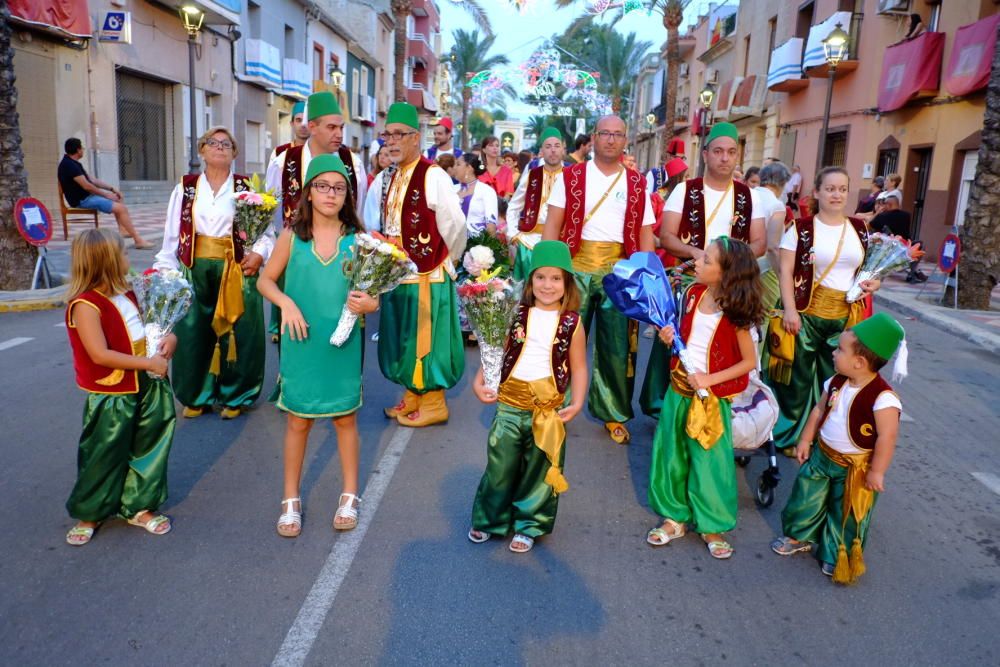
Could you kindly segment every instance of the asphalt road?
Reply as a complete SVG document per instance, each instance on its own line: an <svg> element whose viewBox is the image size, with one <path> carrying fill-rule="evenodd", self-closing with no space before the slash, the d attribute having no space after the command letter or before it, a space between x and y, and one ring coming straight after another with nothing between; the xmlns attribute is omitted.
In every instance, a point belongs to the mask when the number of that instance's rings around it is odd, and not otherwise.
<svg viewBox="0 0 1000 667"><path fill-rule="evenodd" d="M866 559L869 572L855 588L835 588L807 555L782 560L769 551L796 466L784 458L775 506L758 509L750 492L764 461L740 470L740 523L730 536L737 553L730 562L714 562L694 535L658 550L646 546L643 535L657 520L645 504L653 421L641 416L632 423L633 445L613 445L598 422L582 417L571 425L565 472L572 488L561 499L556 531L527 555L511 554L502 540L475 546L465 540L472 500L485 460L485 439L493 409L478 404L465 381L448 393L453 417L447 426L418 430L401 429L381 416L380 408L397 400L397 391L381 377L369 342L364 407L361 412L362 478L368 480L360 528L336 535L330 527L341 483L335 440L329 424L314 429L303 482L305 529L298 540L281 539L273 530L279 511L283 418L263 400L247 416L227 423L214 416L180 421L171 455L169 512L175 528L167 537L150 536L117 520L105 524L86 548L71 548L62 541L71 524L63 505L74 479L83 394L74 387L70 354L59 311L0 315L0 532L4 542L0 571L0 665L337 665L536 664L631 665L677 664L932 665L1000 664L1000 408L1000 359L916 321L903 320L909 334L911 377L898 387L906 411L897 456L878 506ZM273 384L277 360L271 347L265 396ZM469 349L469 369L478 364L476 351Z"/></svg>

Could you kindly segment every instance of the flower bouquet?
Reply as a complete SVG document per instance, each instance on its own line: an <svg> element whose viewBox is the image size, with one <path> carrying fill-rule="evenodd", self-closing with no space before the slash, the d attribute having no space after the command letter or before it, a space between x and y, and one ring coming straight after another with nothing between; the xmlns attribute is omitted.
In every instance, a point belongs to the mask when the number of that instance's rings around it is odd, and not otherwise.
<svg viewBox="0 0 1000 667"><path fill-rule="evenodd" d="M485 383L488 388L495 392L499 389L504 346L508 332L516 314L521 294L520 283L498 277L483 270L479 278L467 280L457 287L458 298L466 313L479 344Z"/></svg>
<svg viewBox="0 0 1000 667"><path fill-rule="evenodd" d="M865 296L861 284L866 281L873 280L880 280L891 273L906 267L913 261L920 259L924 253L919 247L900 237L879 233L874 233L869 236L869 242L863 263L846 295L846 302L853 303Z"/></svg>
<svg viewBox="0 0 1000 667"><path fill-rule="evenodd" d="M150 358L156 355L160 344L187 312L193 300L193 291L190 284L178 270L165 270L161 271L151 268L140 275L135 273L130 276L131 287L137 298L145 332L146 348L146 357ZM152 378L162 377L147 371Z"/></svg>
<svg viewBox="0 0 1000 667"><path fill-rule="evenodd" d="M479 280L486 271L491 277L508 278L511 273L511 265L509 249L498 239L484 232L469 238L467 248L461 263L457 268L457 284ZM464 306L460 300L459 307L459 318L462 331L467 332L472 330Z"/></svg>
<svg viewBox="0 0 1000 667"><path fill-rule="evenodd" d="M380 233L356 233L352 256L344 264L344 269L349 281L351 290L363 292L373 297L392 290L408 277L416 272L417 267L400 248L386 240ZM358 314L351 312L345 303L336 328L330 339L330 344L341 347L348 339L358 319Z"/></svg>
<svg viewBox="0 0 1000 667"><path fill-rule="evenodd" d="M258 174L254 174L250 179L244 181L249 190L234 194L235 206L234 224L235 235L241 245L244 255L250 251L255 243L260 239L270 226L273 218L273 214L278 205L278 201L272 192L266 189Z"/></svg>

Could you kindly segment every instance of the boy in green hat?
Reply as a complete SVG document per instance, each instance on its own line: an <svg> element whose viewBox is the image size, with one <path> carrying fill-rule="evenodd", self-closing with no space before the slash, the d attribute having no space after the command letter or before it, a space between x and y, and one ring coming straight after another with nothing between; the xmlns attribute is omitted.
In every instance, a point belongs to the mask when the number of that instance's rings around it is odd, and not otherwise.
<svg viewBox="0 0 1000 667"><path fill-rule="evenodd" d="M884 490L884 476L894 455L901 412L900 400L889 384L880 376L879 371L898 350L894 378L905 378L907 355L904 330L898 322L884 312L866 319L840 334L833 356L836 374L826 382L820 400L809 416L796 448L796 456L801 466L788 502L782 513L783 536L772 542L771 547L779 556L814 550L823 573L842 585L854 583L865 571L863 551L870 527L873 508L878 494ZM818 440L819 447L811 452L813 440Z"/></svg>
<svg viewBox="0 0 1000 667"><path fill-rule="evenodd" d="M562 173L564 164L565 146L561 133L556 128L548 127L540 134L540 163L527 170L527 176L521 178L508 207L507 214L508 229L517 231L510 240L516 252L512 274L516 280L525 280L532 267L531 258L532 249L541 239L548 211L547 203L553 185Z"/></svg>
<svg viewBox="0 0 1000 667"><path fill-rule="evenodd" d="M485 385L483 370L479 369L473 383L474 392L483 403L499 403L488 438L488 462L475 497L468 539L475 543L485 542L493 535L503 537L513 530L515 534L508 548L517 554L531 550L535 538L553 531L559 494L570 488L562 473L565 448L565 425L581 411L588 384L586 338L577 310L580 303L569 247L561 241L545 240L536 243L532 258L532 270L524 287L520 305L505 345L499 388L496 392ZM563 407L566 393L571 387L573 399L569 406Z"/></svg>

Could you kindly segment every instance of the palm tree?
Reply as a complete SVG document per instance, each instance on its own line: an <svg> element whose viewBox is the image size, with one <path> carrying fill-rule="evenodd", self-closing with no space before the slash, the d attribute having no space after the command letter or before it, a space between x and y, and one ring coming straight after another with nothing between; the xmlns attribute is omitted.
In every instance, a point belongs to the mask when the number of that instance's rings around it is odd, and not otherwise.
<svg viewBox="0 0 1000 667"><path fill-rule="evenodd" d="M0 182L0 289L7 290L29 288L36 251L22 239L16 228L13 209L17 200L28 195L28 191L18 114L13 60L14 54L11 44L10 12L6 0L0 0L0 173L4 174Z"/></svg>
<svg viewBox="0 0 1000 667"><path fill-rule="evenodd" d="M408 36L407 26L408 18L412 13L412 0L391 0L390 5L395 23L394 42L395 77L394 90L394 96L397 101L405 100L406 93L404 81L404 74L406 63L406 51ZM492 28L484 9L478 4L477 0L465 0L459 4L470 16L484 34L489 37L493 36Z"/></svg>
<svg viewBox="0 0 1000 667"><path fill-rule="evenodd" d="M631 91L644 55L654 45L650 41L637 41L634 32L624 37L610 26L600 25L591 33L593 54L597 59L596 65L601 75L599 87L611 100L613 113L617 115L622 113L625 105L625 99L631 97Z"/></svg>
<svg viewBox="0 0 1000 667"><path fill-rule="evenodd" d="M963 308L985 310L989 309L991 292L1000 281L1000 195L996 185L1000 180L1000 47L994 51L990 78L987 88L985 114L979 158L975 176L970 192L961 238L963 247L959 304Z"/></svg>
<svg viewBox="0 0 1000 667"><path fill-rule="evenodd" d="M462 116L461 149L467 150L469 129L468 124L468 115L471 105L472 90L467 86L467 75L508 64L508 57L501 55L487 55L493 47L496 37L491 34L480 39L478 33L455 29L452 34L454 43L451 50L447 55L451 63L450 70L453 78L452 91L461 99ZM514 90L507 85L503 90L506 95L515 96ZM502 100L497 104L502 107Z"/></svg>

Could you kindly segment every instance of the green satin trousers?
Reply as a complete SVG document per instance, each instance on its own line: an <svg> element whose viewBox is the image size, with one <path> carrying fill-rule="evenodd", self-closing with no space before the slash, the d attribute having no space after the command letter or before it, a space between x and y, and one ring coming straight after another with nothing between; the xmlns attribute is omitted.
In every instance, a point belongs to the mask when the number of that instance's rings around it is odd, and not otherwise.
<svg viewBox="0 0 1000 667"><path fill-rule="evenodd" d="M553 532L559 497L544 480L551 465L545 453L535 445L532 433L532 411L517 408L498 401L497 410L488 436L487 465L476 494L472 514L472 528L502 537L513 531L533 538ZM564 440L558 465L562 468L566 449Z"/></svg>
<svg viewBox="0 0 1000 667"><path fill-rule="evenodd" d="M83 415L83 430L80 437L77 464L77 480L65 506L70 516L80 521L100 521L117 514L129 519L142 510L155 510L167 499L167 464L175 427L175 411L173 395L166 381L149 378L145 371L139 371L139 393L119 395L88 393Z"/></svg>

